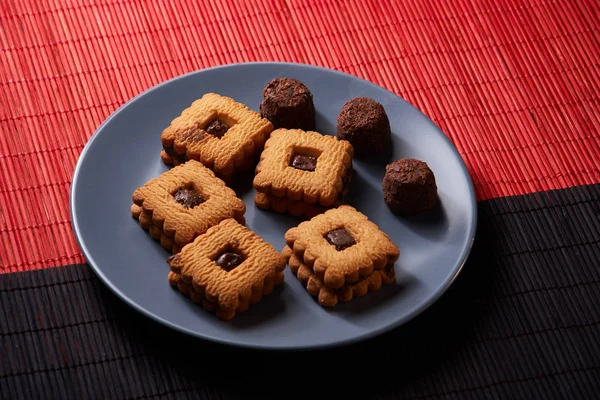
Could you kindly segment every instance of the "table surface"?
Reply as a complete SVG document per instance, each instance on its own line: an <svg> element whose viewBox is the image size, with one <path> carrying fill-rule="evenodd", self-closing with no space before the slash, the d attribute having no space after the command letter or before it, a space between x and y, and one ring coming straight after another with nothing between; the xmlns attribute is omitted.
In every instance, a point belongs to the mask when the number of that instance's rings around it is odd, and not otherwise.
<svg viewBox="0 0 600 400"><path fill-rule="evenodd" d="M600 396L600 6L597 0L562 0L312 1L198 1L136 0L114 1L7 1L0 4L0 335L0 398L238 398L246 395L269 396L265 375L300 394L317 392L312 381L334 374L327 388L343 394L392 398L592 398ZM363 77L398 94L429 116L457 147L475 183L479 210L478 238L472 257L451 289L432 308L403 327L373 340L336 350L286 354L236 350L182 337L136 314L107 290L87 266L71 230L68 198L73 169L86 142L103 120L130 98L171 77L215 65L262 60L298 62L328 67ZM305 379L297 365L311 361L312 379ZM350 381L346 364L360 375L362 386ZM374 362L390 358L394 368L373 367Z"/></svg>

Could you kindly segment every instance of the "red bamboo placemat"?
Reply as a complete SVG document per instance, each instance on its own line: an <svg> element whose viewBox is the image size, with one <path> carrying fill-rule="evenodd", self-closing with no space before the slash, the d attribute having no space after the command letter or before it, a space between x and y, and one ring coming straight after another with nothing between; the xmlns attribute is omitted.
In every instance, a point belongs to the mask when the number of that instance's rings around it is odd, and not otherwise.
<svg viewBox="0 0 600 400"><path fill-rule="evenodd" d="M0 239L0 271L12 272L84 261L70 228L68 197L71 175L79 153L97 126L119 106L142 91L166 79L201 68L240 61L277 60L315 64L341 70L372 81L395 92L430 116L456 145L469 168L480 200L599 182L600 7L597 1L399 1L79 1L45 1L33 2L3 2L0 6Z"/></svg>

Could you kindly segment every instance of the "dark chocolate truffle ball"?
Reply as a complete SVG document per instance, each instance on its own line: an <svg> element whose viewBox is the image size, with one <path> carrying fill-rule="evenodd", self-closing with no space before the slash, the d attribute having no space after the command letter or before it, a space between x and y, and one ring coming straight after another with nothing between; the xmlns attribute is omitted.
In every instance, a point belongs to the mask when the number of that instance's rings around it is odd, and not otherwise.
<svg viewBox="0 0 600 400"><path fill-rule="evenodd" d="M366 157L375 155L382 152L388 144L391 136L391 132L389 120L384 108L381 104L370 98L362 97L358 97L350 100L343 106L337 120L337 135L339 139L347 140L353 145L356 157Z"/></svg>
<svg viewBox="0 0 600 400"><path fill-rule="evenodd" d="M276 128L311 130L315 130L315 110L312 93L309 90L302 82L292 78L275 78L267 84L263 91L263 100L260 105L260 113L262 117L268 119Z"/></svg>
<svg viewBox="0 0 600 400"><path fill-rule="evenodd" d="M386 170L382 185L383 189L385 203L392 212L402 215L414 215L422 213L434 207L438 199L436 181L433 172L425 162L415 159L407 158L403 158L390 163L386 166Z"/></svg>

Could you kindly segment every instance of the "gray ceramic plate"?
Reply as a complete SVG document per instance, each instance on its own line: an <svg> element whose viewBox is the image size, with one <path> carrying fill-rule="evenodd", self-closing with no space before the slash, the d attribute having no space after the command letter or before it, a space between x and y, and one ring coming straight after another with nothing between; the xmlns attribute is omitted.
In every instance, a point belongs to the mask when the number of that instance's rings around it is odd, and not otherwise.
<svg viewBox="0 0 600 400"><path fill-rule="evenodd" d="M201 338L239 346L276 349L316 348L344 344L367 338L399 326L427 308L451 285L468 256L476 230L476 204L472 182L457 151L441 131L421 112L391 92L354 76L314 66L282 63L251 63L230 65L198 71L169 80L139 95L120 108L101 125L87 144L76 166L71 188L71 209L74 231L86 259L104 283L126 302L142 313L168 326ZM263 88L274 77L294 77L304 82L313 93L317 114L317 130L326 134L335 134L336 118L343 104L351 98L361 96L371 97L383 104L389 116L393 134L393 149L380 159L354 162L356 170L347 201L380 226L402 250L396 268L397 283L330 309L324 309L311 297L287 268L284 285L232 321L224 322L197 306L170 286L167 281L167 252L144 231L129 214L133 190L168 169L160 160L160 132L190 103L207 92L221 93L258 110ZM412 157L426 161L435 173L441 202L439 207L426 215L416 218L401 218L390 213L383 201L381 183L386 162L403 157ZM247 206L247 225L281 251L284 245L283 233L299 222L293 218L259 210L253 204L252 174L248 174L234 187Z"/></svg>

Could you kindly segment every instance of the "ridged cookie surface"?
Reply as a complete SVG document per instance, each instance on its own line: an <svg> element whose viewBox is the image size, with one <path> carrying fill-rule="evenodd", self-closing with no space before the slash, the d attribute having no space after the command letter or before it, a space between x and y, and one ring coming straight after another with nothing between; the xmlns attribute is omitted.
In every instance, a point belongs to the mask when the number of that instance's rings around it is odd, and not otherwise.
<svg viewBox="0 0 600 400"><path fill-rule="evenodd" d="M361 278L370 275L374 270L382 269L398 260L400 251L385 232L381 231L378 226L353 207L347 205L343 205L318 215L307 221L303 221L297 226L288 230L285 235L285 242L303 262L312 269L318 278L323 280L325 286L331 288L341 288L344 284L357 282ZM341 231L343 235L337 235L353 243L342 249L328 241L327 237Z"/></svg>
<svg viewBox="0 0 600 400"><path fill-rule="evenodd" d="M161 158L165 163L176 165L191 159L199 161L204 165L214 171L217 176L227 181L238 170L246 169L258 155L262 149L273 128L272 124L258 113L229 97L213 93L207 93L193 103L187 108L165 128L161 134L161 140L163 147ZM221 137L210 134L209 126L213 121L218 121L229 128Z"/></svg>
<svg viewBox="0 0 600 400"><path fill-rule="evenodd" d="M253 186L259 192L282 198L313 204L317 203L325 207L330 207L335 204L344 188L344 179L351 170L353 154L353 147L348 141L338 140L335 136L323 135L318 132L293 129L277 129L272 132L266 143L257 166ZM299 169L292 166L292 157L298 155L306 156L316 160L316 168L311 171Z"/></svg>
<svg viewBox="0 0 600 400"><path fill-rule="evenodd" d="M255 304L266 294L270 293L274 286L282 283L286 259L270 244L253 232L232 219L228 219L212 227L204 234L197 237L194 242L186 246L177 254L169 258L170 271L180 276L188 291L193 290L198 296L202 296L202 303L211 306L220 319L232 319L236 313L246 310L249 304ZM240 258L240 263L230 269L218 264L224 254L233 254L230 259Z"/></svg>
<svg viewBox="0 0 600 400"><path fill-rule="evenodd" d="M189 243L198 235L227 218L234 218L241 223L245 223L244 215L246 210L245 204L237 197L235 192L230 188L210 170L195 160L191 160L161 174L135 190L132 197L133 203L141 208L144 214L142 218L150 218L152 222L167 237L173 239L177 246L182 247ZM183 205L174 198L180 189L191 190L198 194L204 201L191 207Z"/></svg>

